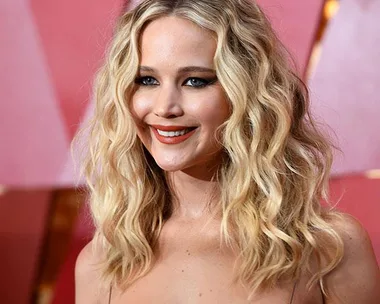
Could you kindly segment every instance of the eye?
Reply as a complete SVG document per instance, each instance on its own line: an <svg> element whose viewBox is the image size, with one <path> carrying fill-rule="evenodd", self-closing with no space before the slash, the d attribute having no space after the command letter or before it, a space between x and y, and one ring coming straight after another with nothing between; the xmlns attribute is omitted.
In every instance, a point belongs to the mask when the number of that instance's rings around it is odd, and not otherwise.
<svg viewBox="0 0 380 304"><path fill-rule="evenodd" d="M135 83L140 85L147 86L158 85L158 81L154 78L149 76L145 76L143 77L139 77L135 79Z"/></svg>
<svg viewBox="0 0 380 304"><path fill-rule="evenodd" d="M215 81L200 78L192 77L194 78L189 78L185 80L184 85L192 87L199 88L204 87L214 82Z"/></svg>

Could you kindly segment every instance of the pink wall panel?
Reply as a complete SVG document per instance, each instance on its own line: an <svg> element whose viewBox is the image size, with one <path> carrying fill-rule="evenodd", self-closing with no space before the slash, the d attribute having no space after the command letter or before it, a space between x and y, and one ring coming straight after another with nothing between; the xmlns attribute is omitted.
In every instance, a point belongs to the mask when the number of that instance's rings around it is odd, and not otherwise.
<svg viewBox="0 0 380 304"><path fill-rule="evenodd" d="M311 83L315 113L326 121L337 135L339 144L343 151L343 155L338 154L334 167L335 174L347 173L380 168L380 65L379 61L380 49L380 1L370 1L346 0L341 2L341 7L336 17L332 22L322 46L322 55L315 73L312 78Z"/></svg>
<svg viewBox="0 0 380 304"><path fill-rule="evenodd" d="M122 0L105 0L94 3L90 1L54 1L34 0L30 2L21 0L8 0L0 2L0 68L2 72L0 78L0 184L23 187L48 186L59 186L61 177L69 152L69 143L86 108L90 93L90 85L95 71L105 50L105 45L110 36L113 25L112 21L120 12Z"/></svg>
<svg viewBox="0 0 380 304"><path fill-rule="evenodd" d="M279 37L295 59L298 66L298 69L301 75L305 75L311 51L319 25L324 4L325 0L285 0L256 0L267 14L271 21Z"/></svg>
<svg viewBox="0 0 380 304"><path fill-rule="evenodd" d="M89 99L93 74L99 66L106 44L110 36L113 25L113 21L120 13L122 0L83 0L79 1L75 0L58 1L44 0L31 0L31 10L34 16L36 25L50 71L51 80L56 92L58 104L63 116L66 129L71 139L77 128L80 119L84 112Z"/></svg>
<svg viewBox="0 0 380 304"><path fill-rule="evenodd" d="M50 183L55 179L65 158L68 147L68 140L56 101L56 96L51 84L49 76L49 69L46 63L41 46L27 2L19 0L0 1L0 109L0 184L29 186Z"/></svg>

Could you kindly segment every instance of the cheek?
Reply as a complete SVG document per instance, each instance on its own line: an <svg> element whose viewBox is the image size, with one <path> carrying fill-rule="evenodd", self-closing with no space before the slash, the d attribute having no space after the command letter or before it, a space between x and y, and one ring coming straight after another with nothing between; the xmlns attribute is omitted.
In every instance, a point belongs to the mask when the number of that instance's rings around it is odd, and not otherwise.
<svg viewBox="0 0 380 304"><path fill-rule="evenodd" d="M151 105L150 99L142 96L134 96L132 99L130 109L134 119L141 122L149 112Z"/></svg>
<svg viewBox="0 0 380 304"><path fill-rule="evenodd" d="M145 123L144 122L145 118L148 114L149 113L150 105L149 100L140 96L138 97L137 98L136 96L132 98L130 106L130 110L136 127L137 134L142 143L148 148L149 144L149 137L148 135L149 129Z"/></svg>
<svg viewBox="0 0 380 304"><path fill-rule="evenodd" d="M191 105L191 109L193 113L197 113L198 118L202 124L206 127L212 128L216 128L218 127L227 120L230 114L229 106L228 102L224 96L216 95L218 96L210 96L207 98L203 98L198 100Z"/></svg>

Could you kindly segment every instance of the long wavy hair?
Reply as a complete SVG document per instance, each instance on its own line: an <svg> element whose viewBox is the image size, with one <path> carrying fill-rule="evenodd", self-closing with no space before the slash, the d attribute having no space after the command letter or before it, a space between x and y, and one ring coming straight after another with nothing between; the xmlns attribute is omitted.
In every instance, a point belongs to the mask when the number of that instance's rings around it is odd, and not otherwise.
<svg viewBox="0 0 380 304"><path fill-rule="evenodd" d="M143 146L136 133L136 128L129 109L139 65L139 38L144 28L150 21L166 16L184 18L213 33L218 41L214 60L217 76L230 103L231 115L222 127L222 144L227 156L218 173L222 215L221 229L222 241L238 249L236 279L246 285L251 293L274 286L281 280L296 280L316 260L318 266L309 282L309 286L319 282L323 288L323 278L337 266L343 256L343 242L331 224L330 217L339 215L334 211L320 207L321 198L327 199L328 179L332 159L331 144L317 127L309 112L309 100L307 88L292 70L288 56L259 6L249 0L145 0L132 10L123 14L119 20L103 66L98 73L95 83L95 108L93 116L81 133L86 135L85 151L82 163L90 194L90 205L96 228L94 243L100 245L104 254L103 276L124 289L147 273L154 262L154 248L166 219L171 216L172 194L164 173Z"/></svg>

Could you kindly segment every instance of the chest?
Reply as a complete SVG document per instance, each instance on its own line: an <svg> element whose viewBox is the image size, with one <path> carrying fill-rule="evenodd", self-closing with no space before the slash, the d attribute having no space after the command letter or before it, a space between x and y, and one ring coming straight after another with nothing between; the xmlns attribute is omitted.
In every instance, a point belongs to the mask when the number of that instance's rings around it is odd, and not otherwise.
<svg viewBox="0 0 380 304"><path fill-rule="evenodd" d="M242 286L233 282L233 261L219 254L199 255L195 253L185 251L184 253L174 253L169 257L158 261L147 275L139 280L123 293L114 294L115 300L111 303L139 303L143 304L154 303L180 304L187 303L191 304L212 303L232 303L236 304L251 303L272 304L276 303L281 304L286 304L290 302L291 294L291 290L283 289L276 289L262 297L257 297L251 302L247 301L248 293Z"/></svg>
<svg viewBox="0 0 380 304"><path fill-rule="evenodd" d="M248 293L242 285L234 282L234 270L236 255L229 249L220 245L219 230L209 229L202 232L184 227L173 229L167 227L162 232L156 251L157 258L150 272L145 276L137 281L124 292L113 290L111 303L115 304L144 303L189 304L215 303L222 304L226 303L240 304L247 303L270 304L285 304L290 303L294 284L288 284L274 289L267 293L255 296L251 301L247 301ZM322 303L317 301L306 301L303 297L297 302L293 301L293 304L317 304ZM299 293L298 298L302 297Z"/></svg>

